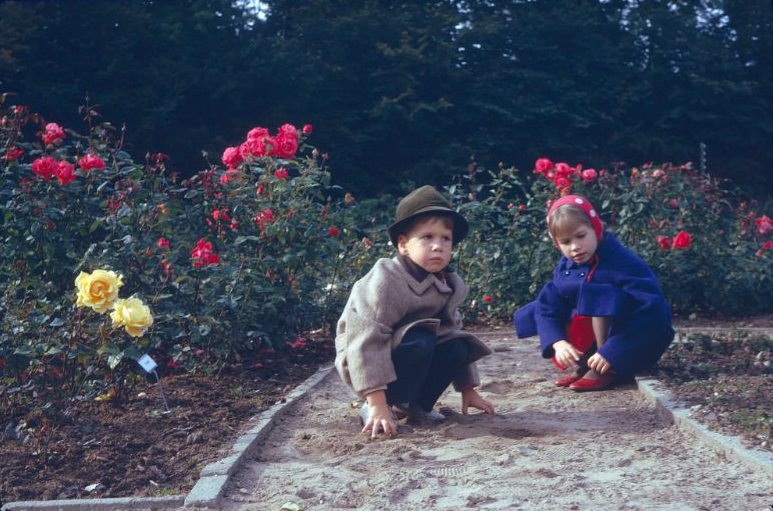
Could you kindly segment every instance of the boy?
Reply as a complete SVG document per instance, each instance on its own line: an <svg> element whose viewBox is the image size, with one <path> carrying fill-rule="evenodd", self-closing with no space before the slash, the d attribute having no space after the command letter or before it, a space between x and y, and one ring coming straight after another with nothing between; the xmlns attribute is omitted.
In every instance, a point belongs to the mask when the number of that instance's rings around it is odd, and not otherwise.
<svg viewBox="0 0 773 511"><path fill-rule="evenodd" d="M366 401L360 413L364 433L370 432L373 439L381 431L388 436L397 435L396 413L406 415L413 422L436 422L445 419L432 407L451 382L462 394L462 412L466 413L469 406L494 414L493 405L481 397L474 388L480 382L473 362L492 352L483 342L473 335L462 331L461 315L457 308L468 295L468 289L460 277L448 268L453 247L467 235L469 225L462 215L453 210L447 200L431 186L423 186L410 193L398 203L394 222L388 229L389 236L398 253L394 258L378 260L370 271L354 285L337 327L336 344L336 367L343 381Z"/></svg>

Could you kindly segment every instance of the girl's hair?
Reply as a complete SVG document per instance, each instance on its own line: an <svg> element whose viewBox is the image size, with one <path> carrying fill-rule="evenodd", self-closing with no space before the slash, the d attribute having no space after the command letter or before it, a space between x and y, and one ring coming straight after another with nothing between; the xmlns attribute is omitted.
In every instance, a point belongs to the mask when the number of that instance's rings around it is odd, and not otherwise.
<svg viewBox="0 0 773 511"><path fill-rule="evenodd" d="M568 204L557 207L548 217L548 232L553 240L574 230L581 225L585 225L593 231L593 226L587 213L579 207L571 204Z"/></svg>

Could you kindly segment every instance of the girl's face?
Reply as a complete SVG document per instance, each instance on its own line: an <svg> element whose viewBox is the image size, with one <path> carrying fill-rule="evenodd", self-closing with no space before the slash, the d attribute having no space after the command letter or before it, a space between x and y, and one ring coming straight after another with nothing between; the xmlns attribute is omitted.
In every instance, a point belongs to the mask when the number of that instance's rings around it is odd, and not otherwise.
<svg viewBox="0 0 773 511"><path fill-rule="evenodd" d="M454 231L441 219L432 218L418 223L407 232L398 236L398 247L399 253L410 258L415 263L428 272L435 273L444 269L450 262L453 245L452 240Z"/></svg>
<svg viewBox="0 0 773 511"><path fill-rule="evenodd" d="M555 241L559 249L564 256L578 264L586 264L592 259L596 251L598 244L598 240L596 235L592 228L584 224L579 224L556 237Z"/></svg>

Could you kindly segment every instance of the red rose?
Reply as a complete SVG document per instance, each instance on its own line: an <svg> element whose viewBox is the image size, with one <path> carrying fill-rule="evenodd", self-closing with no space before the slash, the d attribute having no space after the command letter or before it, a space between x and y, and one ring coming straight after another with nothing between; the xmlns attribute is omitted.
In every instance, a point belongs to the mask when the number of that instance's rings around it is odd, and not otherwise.
<svg viewBox="0 0 773 511"><path fill-rule="evenodd" d="M160 237L157 241L156 243L159 248L169 249L171 245L170 244L169 240L164 237Z"/></svg>
<svg viewBox="0 0 773 511"><path fill-rule="evenodd" d="M755 224L757 228L758 234L765 235L773 229L773 220L764 214L763 216L759 217L755 219Z"/></svg>
<svg viewBox="0 0 773 511"><path fill-rule="evenodd" d="M212 243L205 241L203 238L198 241L196 246L190 253L194 268L199 268L213 264L219 263L220 259L218 255L212 251Z"/></svg>
<svg viewBox="0 0 773 511"><path fill-rule="evenodd" d="M248 132L247 136L247 140L262 139L270 135L270 133L268 129L261 127L255 127Z"/></svg>
<svg viewBox="0 0 773 511"><path fill-rule="evenodd" d="M313 126L310 124L305 124L302 129L303 134L307 135L311 134L313 130Z"/></svg>
<svg viewBox="0 0 773 511"><path fill-rule="evenodd" d="M597 178L597 172L594 168L589 168L582 171L581 176L583 180L585 183L589 183L593 181Z"/></svg>
<svg viewBox="0 0 773 511"><path fill-rule="evenodd" d="M293 125L288 123L281 126L278 130L277 137L284 136L289 136L295 138L297 142L299 135L297 128Z"/></svg>
<svg viewBox="0 0 773 511"><path fill-rule="evenodd" d="M488 294L487 294L483 296L483 301L486 303L491 303L493 300L493 296Z"/></svg>
<svg viewBox="0 0 773 511"><path fill-rule="evenodd" d="M32 172L47 181L56 176L58 169L58 165L55 159L49 156L45 156L35 160L32 164Z"/></svg>
<svg viewBox="0 0 773 511"><path fill-rule="evenodd" d="M229 147L224 150L222 157L222 161L226 166L230 168L237 167L242 161L242 156L239 147Z"/></svg>
<svg viewBox="0 0 773 511"><path fill-rule="evenodd" d="M573 169L566 163L561 162L555 165L556 175L560 177L566 177L574 173L574 169Z"/></svg>
<svg viewBox="0 0 773 511"><path fill-rule="evenodd" d="M221 221L226 222L230 221L231 219L230 215L227 209L215 209L212 213L212 217L217 221Z"/></svg>
<svg viewBox="0 0 773 511"><path fill-rule="evenodd" d="M285 168L282 168L275 170L274 174L276 178L280 180L284 180L287 179L288 175L288 170Z"/></svg>
<svg viewBox="0 0 773 511"><path fill-rule="evenodd" d="M75 168L73 164L68 163L64 161L60 161L57 165L56 176L59 182L63 187L74 181L76 177L74 173Z"/></svg>
<svg viewBox="0 0 773 511"><path fill-rule="evenodd" d="M669 237L660 235L658 236L657 237L657 242L661 250L668 250L672 247L673 241L671 237Z"/></svg>
<svg viewBox="0 0 773 511"><path fill-rule="evenodd" d="M24 150L20 148L16 147L11 147L6 150L4 157L7 161L12 161L19 158L24 155Z"/></svg>
<svg viewBox="0 0 773 511"><path fill-rule="evenodd" d="M295 155L298 149L298 144L297 131L295 135L284 133L279 133L273 140L271 154L284 159L292 159Z"/></svg>
<svg viewBox="0 0 773 511"><path fill-rule="evenodd" d="M773 250L773 241L767 241L763 243L762 248L762 249L767 250Z"/></svg>
<svg viewBox="0 0 773 511"><path fill-rule="evenodd" d="M337 237L339 234L339 230L337 227L333 226L332 226L328 228L327 232L330 237Z"/></svg>
<svg viewBox="0 0 773 511"><path fill-rule="evenodd" d="M82 170L92 170L90 169L104 170L106 166L102 158L96 155L90 153L85 155L79 160L78 165Z"/></svg>
<svg viewBox="0 0 773 511"><path fill-rule="evenodd" d="M48 123L45 127L44 135L42 135L42 139L45 144L48 145L52 144L65 138L65 133L61 126L56 123Z"/></svg>
<svg viewBox="0 0 773 511"><path fill-rule="evenodd" d="M680 231L674 238L672 247L675 249L685 249L690 247L692 239L691 235L688 232Z"/></svg>
<svg viewBox="0 0 773 511"><path fill-rule="evenodd" d="M243 143L239 146L240 158L245 159L257 157L263 157L269 154L277 144L272 137L265 135L266 136L254 137L250 137ZM259 130L263 130L263 128L256 128L252 131Z"/></svg>
<svg viewBox="0 0 773 511"><path fill-rule="evenodd" d="M550 170L554 165L550 159L546 158L538 158L535 163L534 173L541 174L546 174L548 170Z"/></svg>

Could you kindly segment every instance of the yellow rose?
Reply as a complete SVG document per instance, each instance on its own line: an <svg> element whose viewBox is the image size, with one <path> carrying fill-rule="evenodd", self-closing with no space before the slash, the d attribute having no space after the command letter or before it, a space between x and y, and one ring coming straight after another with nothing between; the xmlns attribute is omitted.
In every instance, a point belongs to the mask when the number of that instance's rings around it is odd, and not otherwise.
<svg viewBox="0 0 773 511"><path fill-rule="evenodd" d="M90 307L97 312L103 313L110 309L113 303L117 298L120 287L123 285L122 276L111 271L100 270L95 270L91 275L81 271L75 280L75 284L78 289L76 305L80 307Z"/></svg>
<svg viewBox="0 0 773 511"><path fill-rule="evenodd" d="M128 334L134 337L142 336L148 328L153 324L153 317L148 306L142 302L139 298L132 297L127 299L120 299L115 302L114 309L110 314L114 326L124 326Z"/></svg>

